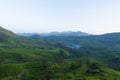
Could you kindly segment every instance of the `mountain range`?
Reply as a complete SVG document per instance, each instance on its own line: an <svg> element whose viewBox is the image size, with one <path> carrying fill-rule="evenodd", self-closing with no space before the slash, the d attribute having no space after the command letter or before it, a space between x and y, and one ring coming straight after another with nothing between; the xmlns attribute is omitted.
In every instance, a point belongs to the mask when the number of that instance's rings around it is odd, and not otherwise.
<svg viewBox="0 0 120 80"><path fill-rule="evenodd" d="M119 80L120 78L120 37L120 33L112 33L101 35L93 35L81 32L64 32L60 33L56 32L54 33L40 34L25 35L19 36L20 34L19 35L12 32L1 27L0 28L0 80Z"/></svg>
<svg viewBox="0 0 120 80"><path fill-rule="evenodd" d="M70 48L75 49L77 49L75 50L79 52L78 53L74 52L74 56L79 56L84 55L88 57L92 58L99 61L106 62L108 62L106 63L105 63L106 65L109 61L110 64L107 65L116 64L115 65L115 66L113 65L112 68L117 69L119 69L118 65L119 66L120 66L119 61L120 63L120 33L118 32L116 33L109 33L101 35L97 35L81 36L63 36L65 35L61 36L44 36L36 35L30 36L30 38L38 40L43 40L55 42L61 43ZM113 62L116 61L117 63L117 64ZM80 55L79 53L80 51Z"/></svg>
<svg viewBox="0 0 120 80"><path fill-rule="evenodd" d="M71 31L67 31L65 32L57 32L43 33L17 33L18 35L23 36L31 36L35 35L44 36L88 36L93 34L90 34L78 31L75 32Z"/></svg>

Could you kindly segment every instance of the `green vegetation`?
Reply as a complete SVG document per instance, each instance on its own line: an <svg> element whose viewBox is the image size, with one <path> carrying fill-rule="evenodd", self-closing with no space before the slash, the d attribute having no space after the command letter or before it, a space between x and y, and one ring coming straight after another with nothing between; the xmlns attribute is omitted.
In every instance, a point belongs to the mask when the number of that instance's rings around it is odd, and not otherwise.
<svg viewBox="0 0 120 80"><path fill-rule="evenodd" d="M34 39L22 37L16 35L10 31L0 28L0 80L119 80L120 78L120 67L117 65L120 65L119 63L120 59L119 60L120 52L110 48L106 47L102 45L90 44L86 43L84 47L82 47L79 49L71 48L69 47L65 44L49 41L43 40L38 38ZM60 40L67 43L69 40L68 41L64 40ZM59 42L59 38L55 40L58 40Z"/></svg>
<svg viewBox="0 0 120 80"><path fill-rule="evenodd" d="M112 69L107 68L97 62L92 61L88 59L77 59L73 61L72 62L72 58L71 60L63 60L60 62L59 63L48 61L43 60L41 61L28 62L16 63L3 64L2 67L2 73L0 75L2 80L79 80L83 79L88 80L119 80L120 76L120 72Z"/></svg>
<svg viewBox="0 0 120 80"><path fill-rule="evenodd" d="M64 45L70 47L68 46L72 44L72 46L76 45L80 45L80 48L72 48L74 49L70 50L71 53L71 50L73 54L72 57L74 56L75 57L84 57L82 56L92 58L100 62L102 62L102 64L104 64L108 66L110 68L117 69L115 70L120 70L120 58L119 60L120 56L120 33L111 33L109 34L99 35L83 36L82 37L78 36L52 36L42 37L38 36L38 38L34 38L34 36L32 36L30 37L37 40L39 39L41 40L42 39L44 40L58 42L64 44Z"/></svg>

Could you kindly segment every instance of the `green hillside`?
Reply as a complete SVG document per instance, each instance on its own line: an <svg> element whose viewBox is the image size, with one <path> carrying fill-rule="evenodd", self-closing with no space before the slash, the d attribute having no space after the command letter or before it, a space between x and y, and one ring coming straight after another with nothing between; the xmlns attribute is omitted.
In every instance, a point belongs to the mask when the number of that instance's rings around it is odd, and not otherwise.
<svg viewBox="0 0 120 80"><path fill-rule="evenodd" d="M119 71L112 69L114 67L107 67L106 63L108 59L111 60L113 59L116 54L119 54L119 52L115 54L114 55L114 50L108 49L109 48L93 47L84 47L79 50L71 48L64 44L40 39L34 39L22 37L15 35L13 32L0 28L0 74L0 80L119 80L120 78L120 71ZM106 61L105 63L102 63L100 60L101 57L104 61ZM102 56L100 55L101 53L105 55ZM96 54L97 55L92 55L92 53ZM108 51L111 54L107 54ZM108 57L106 60L106 56L108 56ZM94 52L92 51L95 50Z"/></svg>
<svg viewBox="0 0 120 80"><path fill-rule="evenodd" d="M70 48L73 48L71 49L66 49L68 50L71 52L72 50L73 54L72 52L72 58L73 56L76 57L81 57L81 55L86 57L92 58L105 64L109 66L108 67L115 69L120 70L120 58L119 60L120 56L120 33L108 33L110 34L99 35L85 36L81 37L75 36L49 36L45 37L44 35L44 37L38 36L31 36L31 38L38 40L44 40L57 42L62 43L66 46ZM65 49L67 48L63 48ZM76 47L77 46L79 47ZM112 65L113 64L115 65Z"/></svg>

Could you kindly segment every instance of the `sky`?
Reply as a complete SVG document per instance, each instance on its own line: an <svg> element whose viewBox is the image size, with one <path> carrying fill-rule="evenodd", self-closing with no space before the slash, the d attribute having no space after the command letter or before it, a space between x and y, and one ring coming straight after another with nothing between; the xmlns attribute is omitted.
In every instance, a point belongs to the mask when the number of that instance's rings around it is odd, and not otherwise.
<svg viewBox="0 0 120 80"><path fill-rule="evenodd" d="M56 31L60 32L65 31L80 31L89 33L94 34L101 34L115 32L120 32L120 0L0 0L0 26L1 26L12 31L17 33L24 32L32 32L43 33Z"/></svg>

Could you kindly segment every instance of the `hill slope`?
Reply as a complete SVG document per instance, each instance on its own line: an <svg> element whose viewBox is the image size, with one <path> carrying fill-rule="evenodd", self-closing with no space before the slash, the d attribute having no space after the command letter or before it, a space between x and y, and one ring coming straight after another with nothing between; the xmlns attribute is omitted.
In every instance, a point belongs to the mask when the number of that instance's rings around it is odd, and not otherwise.
<svg viewBox="0 0 120 80"><path fill-rule="evenodd" d="M89 80L119 80L120 78L120 72L106 67L103 63L100 63L93 59L87 57L91 55L89 52L86 48L81 48L80 50L67 47L66 45L60 43L56 43L51 41L46 41L37 39L33 39L17 36L13 33L10 31L0 28L0 36L2 40L0 42L1 43L0 50L0 80L64 80ZM97 52L96 54L98 55L103 48L99 50L99 47L98 50L94 50ZM92 50L91 46L88 50ZM6 35L6 37L4 36L2 35ZM108 51L111 52L111 50ZM97 55L93 56L96 57L96 56Z"/></svg>
<svg viewBox="0 0 120 80"><path fill-rule="evenodd" d="M120 64L119 65L120 61L120 35L119 37L120 33L108 33L110 34L99 35L85 36L79 37L81 36L46 36L48 37L44 36L43 37L39 36L31 36L31 38L33 38L37 40L39 39L42 40L40 39L51 41L62 43L68 47L73 48L71 49L76 49L77 52L72 53L74 54L72 55L77 56L81 57L79 56L84 55L88 57L93 58L96 60L104 62L110 66L108 67L112 67L112 68L120 70L120 67L118 67ZM110 65L113 64L115 65ZM114 63L115 62L117 63Z"/></svg>
<svg viewBox="0 0 120 80"><path fill-rule="evenodd" d="M0 47L6 48L4 47L8 48L6 47L10 48L9 47L13 48L11 47L15 48L19 48L22 47L20 48L29 47L36 47L43 48L52 47L50 48L54 47L58 47L56 45L56 43L49 42L42 40L36 40L29 38L19 36L12 32L1 27L0 28Z"/></svg>

